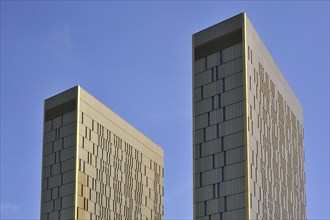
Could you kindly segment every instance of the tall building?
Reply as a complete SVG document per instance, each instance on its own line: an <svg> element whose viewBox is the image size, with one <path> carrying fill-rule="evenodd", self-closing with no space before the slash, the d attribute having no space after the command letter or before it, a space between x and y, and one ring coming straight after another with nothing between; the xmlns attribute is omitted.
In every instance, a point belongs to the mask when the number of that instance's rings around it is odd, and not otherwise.
<svg viewBox="0 0 330 220"><path fill-rule="evenodd" d="M43 153L42 172L41 219L163 219L164 213L164 158L162 149L83 89L78 86L45 100L44 109Z"/></svg>
<svg viewBox="0 0 330 220"><path fill-rule="evenodd" d="M244 12L231 18L199 32L193 35L193 133L194 219L306 219L306 207L303 132L303 114L301 105Z"/></svg>

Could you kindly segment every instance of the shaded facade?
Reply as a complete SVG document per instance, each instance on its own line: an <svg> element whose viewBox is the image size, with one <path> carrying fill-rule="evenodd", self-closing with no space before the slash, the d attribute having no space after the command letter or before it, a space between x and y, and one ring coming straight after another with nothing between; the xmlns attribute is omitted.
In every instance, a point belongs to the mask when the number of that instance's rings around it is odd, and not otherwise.
<svg viewBox="0 0 330 220"><path fill-rule="evenodd" d="M199 32L193 35L193 157L194 165L193 169L194 183L194 219L306 219L305 173L304 169L303 118L301 105L244 12L227 20Z"/></svg>
<svg viewBox="0 0 330 220"><path fill-rule="evenodd" d="M41 208L41 219L163 219L164 213L164 165L163 150L83 89L78 86L45 100L44 113L44 124L43 147Z"/></svg>

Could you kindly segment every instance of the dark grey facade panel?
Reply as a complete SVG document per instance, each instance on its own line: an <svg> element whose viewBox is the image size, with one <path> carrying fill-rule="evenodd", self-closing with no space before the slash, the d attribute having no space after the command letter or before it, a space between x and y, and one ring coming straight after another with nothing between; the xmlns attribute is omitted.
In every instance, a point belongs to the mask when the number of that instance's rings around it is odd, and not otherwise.
<svg viewBox="0 0 330 220"><path fill-rule="evenodd" d="M245 101L242 101L229 105L225 107L225 114L226 120L230 120L237 117L245 115Z"/></svg>
<svg viewBox="0 0 330 220"><path fill-rule="evenodd" d="M213 199L213 185L209 185L207 186L203 186L199 188L195 189L195 193L194 198L195 196L195 201L196 203L208 200Z"/></svg>
<svg viewBox="0 0 330 220"><path fill-rule="evenodd" d="M245 80L244 77L243 72L238 72L228 77L224 78L225 82L225 89L226 91L231 90L235 88L243 86L245 84Z"/></svg>
<svg viewBox="0 0 330 220"><path fill-rule="evenodd" d="M199 88L194 89L194 97L193 95L194 99L194 103L195 102L202 100L202 87L197 87Z"/></svg>
<svg viewBox="0 0 330 220"><path fill-rule="evenodd" d="M66 102L56 106L50 109L45 110L45 121L47 121L57 117L66 113L71 112L77 109L77 103L76 98L71 100L70 100Z"/></svg>
<svg viewBox="0 0 330 220"><path fill-rule="evenodd" d="M244 118L245 112L244 106L245 102L243 67L242 30L242 16L238 16L229 21L238 24L233 30L233 26L216 26L209 30L194 35L193 40L194 47L193 90L194 145L194 203L195 207L194 216L197 219L224 219L223 217L229 210L226 206L227 197L231 195L241 194L245 195L246 188L245 153L244 148L245 135L244 137L245 122ZM239 203L231 202L233 207L242 208Z"/></svg>
<svg viewBox="0 0 330 220"><path fill-rule="evenodd" d="M194 88L200 87L201 86L212 82L212 72L209 68L209 70L206 70L197 74L196 73L195 80Z"/></svg>
<svg viewBox="0 0 330 220"><path fill-rule="evenodd" d="M246 208L241 208L243 209L231 210L233 211L224 212L223 217L223 219L246 219L246 212L247 212Z"/></svg>
<svg viewBox="0 0 330 220"><path fill-rule="evenodd" d="M241 57L236 59L219 66L218 71L219 78L224 78L236 73L244 71L243 70L243 58Z"/></svg>
<svg viewBox="0 0 330 220"><path fill-rule="evenodd" d="M203 172L209 170L213 168L213 165L212 156L205 156L207 157L203 157L197 160L196 161L196 166L195 173Z"/></svg>
<svg viewBox="0 0 330 220"><path fill-rule="evenodd" d="M204 128L208 126L208 114L206 113L204 114L199 115L194 118L194 130L198 130L202 128Z"/></svg>
<svg viewBox="0 0 330 220"><path fill-rule="evenodd" d="M223 182L220 183L220 192L219 190L220 197L228 196L234 194L245 192L246 188L246 179L245 177L241 177L239 178L238 178Z"/></svg>
<svg viewBox="0 0 330 220"><path fill-rule="evenodd" d="M218 136L220 137L229 135L240 131L244 131L245 127L245 118L242 116L240 117L229 120L219 124L219 131Z"/></svg>
<svg viewBox="0 0 330 220"><path fill-rule="evenodd" d="M218 126L216 125L212 125L214 126L210 126L206 128L205 129L205 141L209 141L217 138L218 136Z"/></svg>
<svg viewBox="0 0 330 220"><path fill-rule="evenodd" d="M245 95L244 91L245 92L243 87L239 87L221 94L220 98L221 100L221 107L227 106L237 102L243 101L245 99L244 95ZM202 108L201 106L200 108Z"/></svg>
<svg viewBox="0 0 330 220"><path fill-rule="evenodd" d="M220 51L217 52L207 56L206 59L206 68L208 69L213 68L221 64L221 55Z"/></svg>
<svg viewBox="0 0 330 220"><path fill-rule="evenodd" d="M223 137L223 147L226 151L231 149L239 147L245 145L245 135L244 131L240 131L242 132L239 132Z"/></svg>
<svg viewBox="0 0 330 220"><path fill-rule="evenodd" d="M213 107L212 98L207 98L209 99L205 99L195 103L194 108L194 114L195 116L209 112L213 109Z"/></svg>
<svg viewBox="0 0 330 220"><path fill-rule="evenodd" d="M223 92L223 82L222 80L218 80L216 81L211 83L203 86L203 98L208 98L214 96Z"/></svg>
<svg viewBox="0 0 330 220"><path fill-rule="evenodd" d="M221 61L222 59L222 63L225 63L229 61L233 60L242 56L243 54L243 45L244 44L240 43L232 46L223 50L221 54L222 56Z"/></svg>
<svg viewBox="0 0 330 220"><path fill-rule="evenodd" d="M224 113L223 115L223 109L221 108L210 112L209 115L210 113L210 125L219 124L217 123L223 122L224 118L223 120Z"/></svg>
<svg viewBox="0 0 330 220"><path fill-rule="evenodd" d="M226 151L226 164L231 164L241 162L246 160L246 153L245 146L241 146L241 147L236 148Z"/></svg>
<svg viewBox="0 0 330 220"><path fill-rule="evenodd" d="M220 168L216 168L218 169L212 169L201 173L201 176L202 182L201 186L205 186L210 185L223 181L222 178L222 169Z"/></svg>
<svg viewBox="0 0 330 220"><path fill-rule="evenodd" d="M210 41L204 44L195 47L194 52L195 56L195 60L205 57L207 58L209 55L213 54L237 44L241 43L242 41L242 29L240 28Z"/></svg>
<svg viewBox="0 0 330 220"><path fill-rule="evenodd" d="M220 37L236 30L243 27L242 26L243 18L243 14L240 14L227 20L223 22L217 24L201 31L194 34L193 37L193 43L195 47L196 47L205 43L212 40Z"/></svg>
<svg viewBox="0 0 330 220"><path fill-rule="evenodd" d="M245 175L245 161L237 163L235 163L230 165L226 165L224 168L224 180L222 181L227 181L233 179L239 178L240 177L244 177Z"/></svg>
<svg viewBox="0 0 330 220"><path fill-rule="evenodd" d="M204 142L201 146L201 155L199 156L203 157L209 155L215 154L219 152L221 152L221 140L219 137L218 139L210 140L212 141Z"/></svg>
<svg viewBox="0 0 330 220"><path fill-rule="evenodd" d="M206 208L206 215L212 215L220 212L224 212L225 211L224 198L219 198L215 199L207 201Z"/></svg>
<svg viewBox="0 0 330 220"><path fill-rule="evenodd" d="M225 166L225 159L224 155L225 156L224 152L220 152L222 153L218 153L214 155L214 164L215 168L221 167Z"/></svg>
<svg viewBox="0 0 330 220"><path fill-rule="evenodd" d="M195 66L194 70L195 68L195 74L197 74L206 70L206 63L205 58L201 58L201 59L195 61L194 66Z"/></svg>

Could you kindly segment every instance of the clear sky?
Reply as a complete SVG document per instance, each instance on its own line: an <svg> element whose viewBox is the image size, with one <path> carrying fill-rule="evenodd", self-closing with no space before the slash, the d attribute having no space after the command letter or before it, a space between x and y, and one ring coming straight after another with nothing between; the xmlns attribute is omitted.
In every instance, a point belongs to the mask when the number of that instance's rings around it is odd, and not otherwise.
<svg viewBox="0 0 330 220"><path fill-rule="evenodd" d="M276 2L210 1L119 2L114 1L1 1L1 201L1 219L38 219L40 206L43 100L78 84L95 96L151 139L163 147L165 154L165 219L192 219L192 148L191 35L196 32L239 13L245 11L303 106L304 112L305 142L305 162L307 182L307 215L309 219L329 219L329 1L280 1Z"/></svg>

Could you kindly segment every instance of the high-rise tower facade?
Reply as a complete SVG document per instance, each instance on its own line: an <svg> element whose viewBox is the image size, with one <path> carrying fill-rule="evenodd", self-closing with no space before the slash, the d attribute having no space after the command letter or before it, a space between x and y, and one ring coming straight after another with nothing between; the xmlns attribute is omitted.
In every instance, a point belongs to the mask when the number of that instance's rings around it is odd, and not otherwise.
<svg viewBox="0 0 330 220"><path fill-rule="evenodd" d="M163 150L82 88L78 86L45 100L44 113L43 153L42 174L41 219L163 219L164 213L164 165Z"/></svg>
<svg viewBox="0 0 330 220"><path fill-rule="evenodd" d="M199 32L193 35L193 133L194 219L306 219L306 207L303 132L303 115L301 105L244 12L227 20Z"/></svg>

